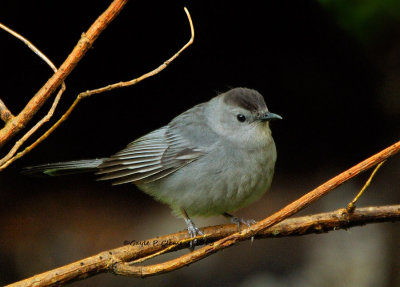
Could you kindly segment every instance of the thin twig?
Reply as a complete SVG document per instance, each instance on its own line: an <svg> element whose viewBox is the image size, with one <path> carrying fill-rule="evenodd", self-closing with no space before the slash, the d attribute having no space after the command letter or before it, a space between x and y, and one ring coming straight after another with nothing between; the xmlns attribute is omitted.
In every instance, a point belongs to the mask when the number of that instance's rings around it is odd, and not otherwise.
<svg viewBox="0 0 400 287"><path fill-rule="evenodd" d="M57 70L56 66L54 65L50 59L49 59L37 48L28 40L21 35L4 25L5 24L0 23L0 28L6 31L15 37L20 40L24 43L36 54L51 67L54 72L58 71Z"/></svg>
<svg viewBox="0 0 400 287"><path fill-rule="evenodd" d="M27 153L30 149L26 149L14 157L15 154L28 138L34 134L45 122L49 121L53 114L59 102L62 95L66 88L65 82L63 82L59 91L56 96L50 109L46 115L31 128L28 132L24 134L22 138L16 142L7 155L0 159L0 171L6 168L10 164L18 158L22 156ZM58 72L56 67L49 58L44 55L37 47L28 40L21 35L4 25L5 24L0 23L0 28L6 31L24 43L49 66L54 72ZM1 109L1 99L0 102L0 114L2 114Z"/></svg>
<svg viewBox="0 0 400 287"><path fill-rule="evenodd" d="M360 191L348 205L347 204L346 211L349 213L353 212L356 207L355 204L362 195L366 189L367 189L379 168L383 165L385 161L383 161L377 165L364 185Z"/></svg>
<svg viewBox="0 0 400 287"><path fill-rule="evenodd" d="M62 83L77 65L102 32L120 12L128 1L129 0L114 0L102 15L100 15L88 30L87 32L82 34L81 38L70 54L58 70L41 88L31 99L19 114L7 122L3 129L0 130L0 147L2 146L17 134L30 120L47 100L50 96Z"/></svg>
<svg viewBox="0 0 400 287"><path fill-rule="evenodd" d="M140 276L140 274L133 274L129 272L124 272L126 266L131 267L133 260L139 261L144 258L155 257L151 254L165 253L180 249L188 248L190 239L186 230L181 232L164 236L136 242L128 245L107 251L102 252L98 254L26 279L9 285L7 287L34 286L58 286L105 272L113 271L115 273L121 275L129 275ZM400 205L394 205L392 206L386 206L357 208L354 213L343 216L343 209L330 212L288 219L274 226L259 232L255 235L255 239L268 238L274 238L288 236L297 236L331 231L353 227L372 223L400 221ZM207 239L208 246L212 245L215 241L233 234L237 231L237 224L222 225L206 227L201 229ZM204 238L199 237L198 244L204 244Z"/></svg>
<svg viewBox="0 0 400 287"><path fill-rule="evenodd" d="M76 104L83 98L88 97L92 95L101 93L109 91L114 89L121 88L133 85L146 79L157 74L163 70L173 61L185 50L193 43L194 39L194 28L192 20L188 9L184 6L184 10L187 16L190 26L191 36L188 42L177 52L171 57L158 67L155 69L137 78L128 81L111 84L107 86L95 89L80 93L74 103L72 109L75 108Z"/></svg>

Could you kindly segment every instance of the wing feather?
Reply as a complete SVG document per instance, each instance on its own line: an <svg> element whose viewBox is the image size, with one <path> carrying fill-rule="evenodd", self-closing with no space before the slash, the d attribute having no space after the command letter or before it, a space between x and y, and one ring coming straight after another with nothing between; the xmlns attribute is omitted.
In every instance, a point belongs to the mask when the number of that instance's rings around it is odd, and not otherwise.
<svg viewBox="0 0 400 287"><path fill-rule="evenodd" d="M102 179L106 180L107 179L114 179L128 176L137 174L141 174L144 175L145 173L159 171L161 167L161 165L157 165L153 166L148 166L139 170L123 169L122 169L118 171L114 171L102 177Z"/></svg>
<svg viewBox="0 0 400 287"><path fill-rule="evenodd" d="M127 166L131 166L136 165L140 163L145 163L149 164L153 162L160 162L159 159L159 157L153 156L149 156L147 157L139 157L137 158L133 157L125 158L121 158L104 163L104 165L102 165L102 168L116 166L116 165ZM99 174L103 173L103 171L100 171Z"/></svg>
<svg viewBox="0 0 400 287"><path fill-rule="evenodd" d="M96 174L100 174L103 176L98 180L115 180L112 184L135 183L139 181L144 182L149 182L158 180L172 173L200 157L204 154L203 150L194 146L191 142L180 135L177 129L174 129L169 126L166 126L148 134L129 144L126 148L107 159L99 166L100 171Z"/></svg>
<svg viewBox="0 0 400 287"><path fill-rule="evenodd" d="M117 185L121 184L138 182L139 181L146 180L146 182L150 182L149 181L148 179L155 175L157 175L164 172L156 171L152 171L154 172L151 172L143 174L137 174L126 177L113 181L112 185Z"/></svg>

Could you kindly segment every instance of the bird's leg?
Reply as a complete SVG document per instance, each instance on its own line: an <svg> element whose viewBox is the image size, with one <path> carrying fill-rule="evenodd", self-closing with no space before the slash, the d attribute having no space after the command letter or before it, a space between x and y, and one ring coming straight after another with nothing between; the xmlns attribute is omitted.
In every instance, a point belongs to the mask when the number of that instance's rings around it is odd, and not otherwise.
<svg viewBox="0 0 400 287"><path fill-rule="evenodd" d="M203 232L201 232L199 228L195 226L194 222L191 220L187 213L185 209L181 208L181 212L187 225L187 229L189 234L191 238L193 238L199 235L204 235ZM192 249L193 250L197 242L197 239L195 239L190 242L190 249Z"/></svg>
<svg viewBox="0 0 400 287"><path fill-rule="evenodd" d="M253 219L248 220L241 218L236 217L230 213L224 212L223 215L224 216L228 218L230 218L231 222L237 224L238 231L240 231L240 224L244 224L248 227L252 226L251 225L256 223L257 222Z"/></svg>

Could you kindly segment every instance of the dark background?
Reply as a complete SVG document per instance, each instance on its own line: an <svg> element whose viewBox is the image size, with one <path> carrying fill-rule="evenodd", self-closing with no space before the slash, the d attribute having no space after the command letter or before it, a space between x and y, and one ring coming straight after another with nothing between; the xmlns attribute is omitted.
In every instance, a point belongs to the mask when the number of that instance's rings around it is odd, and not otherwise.
<svg viewBox="0 0 400 287"><path fill-rule="evenodd" d="M283 116L283 121L273 123L272 130L279 151L273 188L259 202L238 212L239 216L261 219L338 173L398 140L400 119L400 5L395 1L368 0L361 4L320 0L316 1L201 1L131 1L101 36L66 81L67 89L57 110L55 119L65 111L79 92L134 78L157 67L183 46L191 35L183 7L187 6L192 16L196 34L194 44L161 73L134 86L94 96L83 101L68 119L46 141L0 174L0 284L9 283L121 245L124 240L139 240L184 229L185 223L170 214L168 207L157 203L131 185L111 187L109 183L95 181L95 176L87 175L56 178L29 178L20 174L21 167L49 162L111 155L139 136L168 123L177 114L232 87L241 86L257 89L263 94L270 110ZM103 275L73 284L77 286L175 285L242 286L334 286L400 286L399 266L400 250L398 242L400 231L398 224L382 224L322 235L246 242L178 271L143 280ZM0 4L0 21L29 39L59 67L81 36L111 1L44 1L2 0ZM0 97L15 115L51 75L51 70L22 43L5 32L0 30ZM400 161L395 156L384 165L359 206L399 203ZM368 175L364 174L308 208L303 214L342 208L362 186ZM194 220L200 226L227 222L221 217ZM10 143L0 150L2 156L12 147ZM40 115L51 106L48 102Z"/></svg>

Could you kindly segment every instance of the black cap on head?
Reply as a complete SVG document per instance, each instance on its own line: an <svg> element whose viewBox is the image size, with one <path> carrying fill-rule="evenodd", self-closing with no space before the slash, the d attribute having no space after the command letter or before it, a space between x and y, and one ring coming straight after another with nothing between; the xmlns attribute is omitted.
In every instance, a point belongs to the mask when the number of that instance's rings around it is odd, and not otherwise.
<svg viewBox="0 0 400 287"><path fill-rule="evenodd" d="M235 88L225 93L224 100L226 104L243 108L252 112L258 111L267 110L267 108L263 97L260 93L255 90L246 88Z"/></svg>

